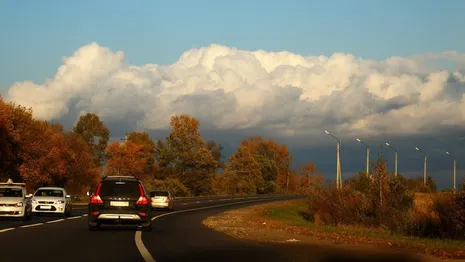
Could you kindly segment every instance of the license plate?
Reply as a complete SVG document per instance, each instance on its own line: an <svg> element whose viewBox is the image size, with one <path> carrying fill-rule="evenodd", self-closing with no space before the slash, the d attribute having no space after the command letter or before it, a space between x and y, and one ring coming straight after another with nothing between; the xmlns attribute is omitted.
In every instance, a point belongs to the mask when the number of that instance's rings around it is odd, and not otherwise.
<svg viewBox="0 0 465 262"><path fill-rule="evenodd" d="M51 206L41 206L40 209L51 209Z"/></svg>
<svg viewBox="0 0 465 262"><path fill-rule="evenodd" d="M122 207L126 207L129 206L129 202L113 201L111 201L110 204L112 206Z"/></svg>

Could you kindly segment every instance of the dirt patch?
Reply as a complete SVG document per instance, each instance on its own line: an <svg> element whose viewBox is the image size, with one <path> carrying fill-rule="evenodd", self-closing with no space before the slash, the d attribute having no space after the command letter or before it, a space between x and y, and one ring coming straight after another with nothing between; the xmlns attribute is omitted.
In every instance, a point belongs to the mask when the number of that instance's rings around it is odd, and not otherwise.
<svg viewBox="0 0 465 262"><path fill-rule="evenodd" d="M262 215L265 210L271 208L295 204L295 201L281 201L279 202L269 203L232 210L210 217L203 221L203 225L236 238L254 241L293 244L293 243L313 245L323 245L327 248L336 247L339 249L343 248L349 251L362 252L366 254L370 254L379 252L400 253L411 253L413 251L396 245L385 239L373 237L362 237L340 232L325 232L306 227L287 225L275 220L265 219ZM439 258L420 254L417 250L418 258L422 261L463 261L463 260ZM432 255L441 256L441 254L434 254Z"/></svg>

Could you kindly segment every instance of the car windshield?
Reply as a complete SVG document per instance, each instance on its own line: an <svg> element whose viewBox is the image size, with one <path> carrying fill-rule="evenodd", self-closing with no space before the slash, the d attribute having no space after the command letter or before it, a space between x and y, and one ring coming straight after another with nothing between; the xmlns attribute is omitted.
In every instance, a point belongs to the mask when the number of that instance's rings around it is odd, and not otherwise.
<svg viewBox="0 0 465 262"><path fill-rule="evenodd" d="M44 189L38 189L40 190L37 190L34 196L38 196L55 197L63 197L64 195L63 190Z"/></svg>
<svg viewBox="0 0 465 262"><path fill-rule="evenodd" d="M102 182L102 184L100 190L99 195L103 197L119 197L132 198L136 198L140 196L139 185L138 187L139 182L129 181L105 181L107 182Z"/></svg>
<svg viewBox="0 0 465 262"><path fill-rule="evenodd" d="M153 193L152 191L152 196L169 196L169 192L167 191L154 191Z"/></svg>
<svg viewBox="0 0 465 262"><path fill-rule="evenodd" d="M0 188L0 197L23 197L23 192L21 188Z"/></svg>

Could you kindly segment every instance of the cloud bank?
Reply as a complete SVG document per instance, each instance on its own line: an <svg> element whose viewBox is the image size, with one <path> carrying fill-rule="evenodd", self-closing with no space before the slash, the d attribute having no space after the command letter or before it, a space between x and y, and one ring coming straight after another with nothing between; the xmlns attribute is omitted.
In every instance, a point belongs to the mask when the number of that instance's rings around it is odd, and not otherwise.
<svg viewBox="0 0 465 262"><path fill-rule="evenodd" d="M434 54L421 54L408 57L393 57L380 61L361 59L350 54L336 53L330 56L303 56L287 52L247 51L214 44L207 47L189 50L182 54L178 61L169 65L146 64L141 66L125 63L123 51L113 51L96 43L92 43L78 49L72 56L64 58L54 77L41 84L26 81L16 83L8 89L6 99L34 109L35 117L46 120L59 120L73 117L76 122L76 115L88 112L95 112L110 126L125 125L137 130L154 130L168 128L171 115L187 113L199 118L203 129L237 131L251 129L265 130L271 134L284 137L296 137L322 133L323 128L343 137L365 137L421 134L430 135L440 131L465 128L465 54L452 51Z"/></svg>

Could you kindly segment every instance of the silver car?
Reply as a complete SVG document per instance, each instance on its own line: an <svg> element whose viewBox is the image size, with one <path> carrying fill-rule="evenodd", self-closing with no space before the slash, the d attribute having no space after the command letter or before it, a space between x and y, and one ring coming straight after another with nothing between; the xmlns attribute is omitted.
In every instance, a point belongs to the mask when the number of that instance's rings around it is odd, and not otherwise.
<svg viewBox="0 0 465 262"><path fill-rule="evenodd" d="M42 187L37 189L32 198L32 212L38 215L45 213L50 213L61 214L65 216L70 216L72 211L72 205L71 196L67 194L66 190L61 187Z"/></svg>
<svg viewBox="0 0 465 262"><path fill-rule="evenodd" d="M173 211L173 202L174 198L169 191L165 190L155 190L155 191L150 192L152 209L160 208L164 209L168 209L169 211Z"/></svg>
<svg viewBox="0 0 465 262"><path fill-rule="evenodd" d="M29 197L26 192L25 183L15 183L10 179L5 183L0 183L0 217L5 217L20 218L25 220L30 218L32 210L31 201Z"/></svg>

